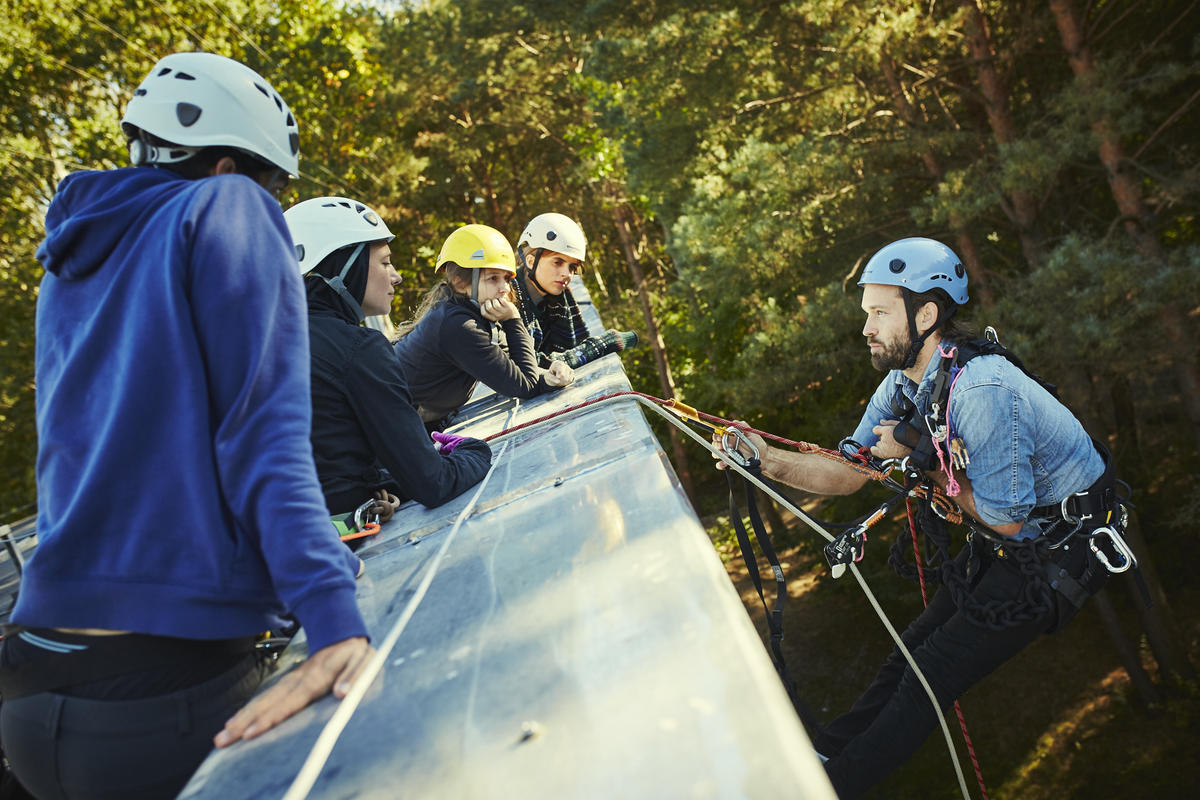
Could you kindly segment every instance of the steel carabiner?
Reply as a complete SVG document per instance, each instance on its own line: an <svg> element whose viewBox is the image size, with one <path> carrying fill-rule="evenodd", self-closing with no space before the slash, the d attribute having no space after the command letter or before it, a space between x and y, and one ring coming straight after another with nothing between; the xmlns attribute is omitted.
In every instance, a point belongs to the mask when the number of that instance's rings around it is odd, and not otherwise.
<svg viewBox="0 0 1200 800"><path fill-rule="evenodd" d="M353 520L356 531L360 531L364 530L365 525L370 523L364 523L363 517L366 511L375 505L377 501L373 498L358 507L354 513ZM380 518L380 514L376 513L373 518L373 523L378 526Z"/></svg>
<svg viewBox="0 0 1200 800"><path fill-rule="evenodd" d="M1111 527L1105 526L1093 530L1088 536L1089 546L1096 557L1109 573L1114 574L1122 573L1137 566L1136 558L1126 542L1119 532ZM1107 555L1097 542L1097 537L1107 537L1110 547L1121 559L1121 563L1115 566L1110 561Z"/></svg>
<svg viewBox="0 0 1200 800"><path fill-rule="evenodd" d="M758 463L760 455L759 450L745 435L741 430L735 427L726 427L722 435L722 449L729 458L742 468L747 468ZM744 443L751 453L749 457L745 456L740 452L739 445Z"/></svg>

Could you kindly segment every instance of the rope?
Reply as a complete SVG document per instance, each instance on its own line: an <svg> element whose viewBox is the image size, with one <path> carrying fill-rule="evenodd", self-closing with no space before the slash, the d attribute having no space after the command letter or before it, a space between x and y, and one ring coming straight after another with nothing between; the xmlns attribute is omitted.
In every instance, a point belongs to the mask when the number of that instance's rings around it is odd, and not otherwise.
<svg viewBox="0 0 1200 800"><path fill-rule="evenodd" d="M990 800L980 766L960 703L956 699L954 706L964 740L981 792L983 800ZM923 565L918 544L916 522L910 500L906 504L906 513L923 603L923 607L928 607L928 596Z"/></svg>
<svg viewBox="0 0 1200 800"><path fill-rule="evenodd" d="M574 413L592 406L623 398L631 398L652 409L683 430L691 430L678 424L680 419L695 422L719 434L732 427L756 434L770 441L796 448L799 452L816 455L839 463L877 482L891 484L893 488L902 489L892 481L890 472L872 468L864 463L857 463L837 451L806 442L790 439L700 411L675 399L666 400L641 392L629 390L607 394L578 403L484 437L484 441L498 440L539 424ZM940 487L920 484L910 489L908 494L930 501L943 519L952 524L963 524L964 518L957 506ZM663 414L659 407L671 410L674 414Z"/></svg>
<svg viewBox="0 0 1200 800"><path fill-rule="evenodd" d="M666 400L636 391L622 391L595 398L551 413L514 427L504 429L487 437L487 441L504 439L531 426L578 412L588 407L632 400L654 411L725 462L728 469L733 469L793 514L828 542L836 538L772 487L740 466L685 424L684 420L720 422L726 427L733 426L732 422L696 410L672 400ZM970 795L950 730L935 693L871 590L855 563L849 563L848 568L894 643L905 659L927 695L936 714L963 799L971 800ZM748 430L773 441L802 448L802 452L827 454L853 469L881 481L887 478L887 473L850 463L839 454L816 445L790 440L738 424L742 430Z"/></svg>
<svg viewBox="0 0 1200 800"><path fill-rule="evenodd" d="M429 589L444 556L464 522L473 510L508 447L507 443L500 450L470 500L457 517L453 526L431 562L414 594L385 638L357 678L322 731L301 768L282 800L303 800L307 798L336 743L369 688L380 673L397 641ZM515 406L509 417L510 421L518 410Z"/></svg>
<svg viewBox="0 0 1200 800"><path fill-rule="evenodd" d="M443 557L465 519L473 509L508 446L506 442L464 510L460 513L413 596L378 650L372 657L322 731L283 800L304 800L308 795L342 732L370 686L381 671L388 656L430 586ZM728 469L733 469L789 511L830 543L835 538L811 518L773 488L740 466L685 424L684 420L719 422L724 427L734 426L732 422L698 411L673 400L669 401L636 391L622 391L595 398L502 430L486 437L485 441L508 439L517 432L546 421L577 413L588 407L632 400L652 410L726 463ZM963 798L971 799L948 726L935 693L855 564L851 563L848 568L889 635L910 666L931 702L941 729ZM831 458L881 482L889 477L885 473L848 462L839 454L816 445L786 439L745 426L737 425L767 439ZM509 420L517 413L514 407Z"/></svg>

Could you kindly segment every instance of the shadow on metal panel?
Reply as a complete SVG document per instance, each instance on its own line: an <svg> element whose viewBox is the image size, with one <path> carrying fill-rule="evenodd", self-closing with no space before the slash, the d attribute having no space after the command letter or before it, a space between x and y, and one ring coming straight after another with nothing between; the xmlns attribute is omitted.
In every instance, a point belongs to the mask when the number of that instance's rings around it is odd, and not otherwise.
<svg viewBox="0 0 1200 800"><path fill-rule="evenodd" d="M757 634L661 448L637 406L631 403L600 406L515 433L375 683L343 732L309 796L316 798L719 798L834 797ZM376 644L387 635L431 565L435 553L474 491L435 509L409 503L359 552L368 566L357 596ZM179 797L189 800L283 797L339 701L326 698L254 741L211 754ZM611 355L578 370L575 385L523 404L482 390L465 408L454 431L479 437L630 386L617 355ZM281 673L306 655L302 633L283 656ZM578 292L592 331L604 330L584 291Z"/></svg>

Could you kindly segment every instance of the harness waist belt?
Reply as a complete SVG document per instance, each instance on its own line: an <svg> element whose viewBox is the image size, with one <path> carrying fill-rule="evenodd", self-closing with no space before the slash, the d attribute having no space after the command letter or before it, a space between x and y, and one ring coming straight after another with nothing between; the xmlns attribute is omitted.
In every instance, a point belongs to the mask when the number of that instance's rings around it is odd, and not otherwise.
<svg viewBox="0 0 1200 800"><path fill-rule="evenodd" d="M26 696L105 680L132 673L159 669L198 658L234 657L254 652L255 636L223 640L194 640L137 634L105 636L88 636L64 633L47 629L27 629L18 625L5 625L4 644L0 654L0 698L11 700ZM45 643L41 645L30 644L19 637L26 632ZM60 649L50 650L45 647L58 645Z"/></svg>
<svg viewBox="0 0 1200 800"><path fill-rule="evenodd" d="M1093 438L1093 444L1103 460L1104 469L1101 475L1087 490L1069 496L1059 503L1034 507L1030 516L1066 519L1071 522L1078 520L1086 522L1090 527L1105 525L1112 521L1109 517L1110 512L1115 510L1119 500L1115 490L1116 481L1113 460L1109 451L1105 446Z"/></svg>

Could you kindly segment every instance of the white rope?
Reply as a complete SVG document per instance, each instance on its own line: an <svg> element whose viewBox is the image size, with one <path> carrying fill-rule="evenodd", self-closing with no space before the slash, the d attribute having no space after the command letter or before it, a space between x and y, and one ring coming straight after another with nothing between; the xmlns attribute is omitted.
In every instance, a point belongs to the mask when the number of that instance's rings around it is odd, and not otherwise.
<svg viewBox="0 0 1200 800"><path fill-rule="evenodd" d="M371 685L382 670L391 652L434 579L444 556L464 522L471 513L508 447L507 441L494 458L491 466L468 503L456 518L453 526L426 570L416 591L383 641L357 678L322 731L301 768L282 800L305 800L331 753L334 746ZM519 407L519 402L509 414L506 426L511 422Z"/></svg>
<svg viewBox="0 0 1200 800"><path fill-rule="evenodd" d="M855 564L852 562L849 567L867 599L920 682L930 700L938 719L964 800L970 800L970 794L947 722L934 692L906 646L892 624ZM815 530L829 542L835 538L793 504L764 482L729 459L727 455L684 424L681 419L656 404L639 397L634 396L685 432L707 449L721 457L724 462Z"/></svg>
<svg viewBox="0 0 1200 800"><path fill-rule="evenodd" d="M681 430L711 452L715 454L730 467L782 505L828 541L833 541L834 537L806 514L768 485L728 458L724 452L716 448L707 440L688 427L680 417L646 398L636 395L618 395L569 411L569 415L599 406L631 400L638 402L651 409ZM888 633L912 669L930 700L938 719L964 800L971 800L964 774L954 744L950 730L933 690L855 564L851 563L848 567ZM507 433L493 438L493 441L508 437ZM545 422L557 421L561 419L560 415Z"/></svg>

